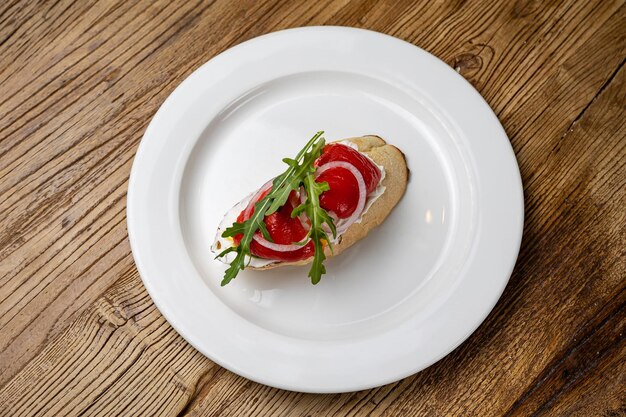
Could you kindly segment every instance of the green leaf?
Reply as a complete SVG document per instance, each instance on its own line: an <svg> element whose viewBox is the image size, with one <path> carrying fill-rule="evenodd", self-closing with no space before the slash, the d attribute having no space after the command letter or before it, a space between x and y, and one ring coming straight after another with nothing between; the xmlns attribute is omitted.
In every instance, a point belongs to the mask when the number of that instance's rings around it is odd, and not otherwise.
<svg viewBox="0 0 626 417"><path fill-rule="evenodd" d="M225 272L225 274L221 283L221 287L227 285L230 281L236 277L240 270L243 270L245 267L244 263L245 259L245 255L243 251L239 245L236 250L237 254L236 258L232 261L229 268Z"/></svg>
<svg viewBox="0 0 626 417"><path fill-rule="evenodd" d="M332 252L330 240L323 227L324 222L328 225L334 236L336 236L336 229L333 220L323 208L319 205L319 196L325 191L329 189L327 182L317 183L315 180L314 173L310 173L305 179L304 183L304 187L307 193L307 198L304 204L306 212L311 222L311 226L308 234L313 242L314 246L314 256L308 276L311 278L311 282L315 285L320 281L321 276L327 272L322 262L326 259L323 242L325 241L330 247Z"/></svg>
<svg viewBox="0 0 626 417"><path fill-rule="evenodd" d="M272 188L273 200L265 215L269 215L275 212L286 203L290 193L298 188L302 182L305 176L314 170L313 162L319 157L325 144L324 139L320 137L323 133L322 130L314 135L296 157L295 160L283 159L287 163L289 167L285 172L274 179Z"/></svg>
<svg viewBox="0 0 626 417"><path fill-rule="evenodd" d="M323 246L319 239L314 239L314 248L315 252L314 258L309 271L308 275L311 279L312 284L317 285L321 279L321 276L327 272L323 263L326 258L323 250Z"/></svg>
<svg viewBox="0 0 626 417"><path fill-rule="evenodd" d="M334 239L335 237L336 239L336 227L332 218L326 211L322 209L322 210L319 211L319 215L322 223L326 223L329 227L332 233Z"/></svg>
<svg viewBox="0 0 626 417"><path fill-rule="evenodd" d="M245 229L245 223L240 223L236 222L231 226L225 229L221 236L224 237L233 237L239 234L240 234L244 233Z"/></svg>
<svg viewBox="0 0 626 417"><path fill-rule="evenodd" d="M304 241L296 243L304 245L309 237L314 241L315 253L310 275L313 283L319 282L320 276L326 272L322 263L325 258L322 241L330 242L322 227L322 223L327 223L335 236L335 227L331 218L319 205L319 195L328 189L328 183L315 183L314 178L315 169L314 162L321 154L326 141L321 137L323 130L315 134L299 152L294 159L288 158L282 159L288 166L285 172L275 178L272 184L272 188L267 195L255 204L253 213L248 220L240 223L236 222L222 233L222 237L233 237L237 235L243 235L239 245L235 248L229 248L221 253L216 257L222 257L228 253L236 251L237 255L225 272L221 285L227 285L240 271L245 269L246 256L251 259L250 245L256 232L260 231L264 238L271 241L271 237L264 222L265 217L275 212L286 203L290 193L304 185L310 197L306 200L316 199L313 203L306 201L295 209L292 213L306 212L310 218L315 217L315 228L312 227ZM311 182L307 187L306 182Z"/></svg>
<svg viewBox="0 0 626 417"><path fill-rule="evenodd" d="M231 252L233 252L237 250L237 248L231 246L218 254L215 258L216 260L218 257L222 257Z"/></svg>
<svg viewBox="0 0 626 417"><path fill-rule="evenodd" d="M300 204L292 210L291 217L291 218L295 218L296 217L306 210L306 204Z"/></svg>
<svg viewBox="0 0 626 417"><path fill-rule="evenodd" d="M267 229L266 225L264 221L263 221L259 223L259 228L264 238L270 242L273 242L273 240Z"/></svg>

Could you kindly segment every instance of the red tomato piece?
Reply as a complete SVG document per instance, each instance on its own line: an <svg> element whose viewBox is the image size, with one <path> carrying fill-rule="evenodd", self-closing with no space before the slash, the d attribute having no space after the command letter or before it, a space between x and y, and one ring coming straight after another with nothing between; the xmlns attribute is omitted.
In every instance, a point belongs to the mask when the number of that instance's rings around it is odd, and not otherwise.
<svg viewBox="0 0 626 417"><path fill-rule="evenodd" d="M302 225L298 218L291 218L291 213L294 207L291 201L295 196L295 192L292 192L292 196L287 203L274 213L265 217L264 221L271 237L274 243L281 244L290 244L301 241L306 236L307 232ZM283 261L296 261L306 259L312 256L314 252L313 242L309 242L301 248L294 251L284 252L276 251L265 247L253 240L250 245L250 250L252 254L261 258ZM245 209L238 216L237 221L240 222L247 220L244 216ZM238 235L233 238L235 245L239 244L243 235ZM268 193L265 193L258 197L262 198ZM256 201L249 203L252 204L256 203ZM250 211L253 213L254 209Z"/></svg>
<svg viewBox="0 0 626 417"><path fill-rule="evenodd" d="M358 205L359 193L358 182L352 173L347 169L338 167L338 168L329 169L320 174L316 180L318 182L328 182L330 189L320 195L320 206L326 210L334 212L338 218L347 218L351 216Z"/></svg>
<svg viewBox="0 0 626 417"><path fill-rule="evenodd" d="M336 143L332 143L325 146L321 155L316 162L315 166L321 166L329 162L336 161L345 161L355 166L363 176L368 194L374 191L380 180L382 174L378 167L371 161L361 153L349 146Z"/></svg>
<svg viewBox="0 0 626 417"><path fill-rule="evenodd" d="M320 205L325 209L333 212L340 218L347 218L354 213L358 203L359 193L358 182L352 173L347 169L338 167L326 171L317 178L318 182L328 182L330 189L320 196ZM324 147L322 154L315 163L316 168L331 161L343 161L354 165L362 175L366 185L367 194L371 193L377 186L381 177L381 173L377 166L366 157L351 147L341 144L329 144ZM292 244L301 240L305 237L307 232L298 218L291 218L291 212L298 203L293 191L287 203L276 212L269 216L265 216L264 222L273 241L278 244ZM253 240L250 245L251 254L262 258L283 261L294 261L307 259L313 255L314 249L312 241L298 250L287 252L280 252L269 249ZM240 243L242 235L236 235L233 240L236 246ZM242 222L248 219L243 217L245 210L239 214L237 221ZM269 193L269 190L260 195L257 200L259 200ZM254 204L258 201L251 201L250 204ZM251 213L255 212L253 207Z"/></svg>
<svg viewBox="0 0 626 417"><path fill-rule="evenodd" d="M320 195L320 205L325 209L333 212L340 218L347 218L352 215L357 206L359 198L358 182L352 173L348 169L338 167L327 170L317 177L318 182L327 181L331 189ZM381 177L381 173L377 166L366 157L356 150L346 145L340 144L329 144L324 147L322 154L314 164L318 167L330 162L341 161L349 163L356 167L363 177L366 187L367 194L371 193L377 186Z"/></svg>

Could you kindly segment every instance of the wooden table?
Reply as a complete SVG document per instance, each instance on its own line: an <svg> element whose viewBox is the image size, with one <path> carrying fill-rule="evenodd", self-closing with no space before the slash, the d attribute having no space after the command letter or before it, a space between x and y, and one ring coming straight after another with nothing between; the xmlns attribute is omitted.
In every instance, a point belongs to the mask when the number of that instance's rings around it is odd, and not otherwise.
<svg viewBox="0 0 626 417"><path fill-rule="evenodd" d="M255 1L19 1L6 0L0 8L0 416L63 415L213 415L384 416L413 415L523 416L530 415L585 416L626 416L626 66L626 6L623 1L426 1L419 3L355 0L301 2ZM220 368L188 345L160 315L142 285L131 256L125 223L125 198L132 159L149 120L170 92L200 64L235 44L267 32L302 25L342 25L369 28L404 39L440 57L473 84L493 107L511 139L522 172L526 199L526 222L520 258L504 295L482 326L461 346L437 364L412 377L374 390L338 395L310 395L277 390L248 381Z"/></svg>

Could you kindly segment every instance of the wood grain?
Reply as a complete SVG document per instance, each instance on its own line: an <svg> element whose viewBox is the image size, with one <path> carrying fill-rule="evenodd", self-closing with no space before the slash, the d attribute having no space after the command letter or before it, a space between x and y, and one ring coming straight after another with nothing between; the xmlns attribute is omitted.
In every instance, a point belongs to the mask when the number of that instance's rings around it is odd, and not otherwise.
<svg viewBox="0 0 626 417"><path fill-rule="evenodd" d="M623 1L446 1L426 2L353 0L308 2L268 1L29 1L11 0L0 3L0 415L192 415L395 416L399 415L604 416L626 415L626 78L626 6ZM140 281L130 253L125 223L125 196L130 165L143 131L163 99L194 69L226 48L266 32L304 25L342 25L369 28L407 40L440 57L473 84L495 110L508 133L520 165L525 188L526 221L520 257L511 280L496 308L470 339L439 363L412 377L373 390L337 395L310 395L277 390L245 380L217 366L186 344L156 310Z"/></svg>

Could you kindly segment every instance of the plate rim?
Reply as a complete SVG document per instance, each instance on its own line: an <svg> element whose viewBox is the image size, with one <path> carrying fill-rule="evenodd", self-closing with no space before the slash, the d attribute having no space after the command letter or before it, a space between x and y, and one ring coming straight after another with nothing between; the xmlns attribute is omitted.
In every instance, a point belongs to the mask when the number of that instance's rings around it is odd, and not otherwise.
<svg viewBox="0 0 626 417"><path fill-rule="evenodd" d="M521 177L515 155L504 129L487 103L469 82L438 58L412 44L392 36L364 29L336 26L312 26L308 27L295 28L272 32L241 43L213 57L189 75L167 98L153 117L142 138L133 161L128 187L126 212L128 233L132 253L140 276L151 298L159 310L176 331L191 345L220 366L256 382L283 389L302 392L350 392L380 386L404 378L422 370L443 358L464 342L484 321L499 300L509 280L515 266L521 243L524 221L524 201ZM500 130L500 136L504 137L508 146L509 164L512 160L517 176L514 186L514 193L521 204L517 207L517 230L511 230L512 251L513 255L508 263L506 277L500 281L500 286L496 291L497 295L485 303L480 319L466 329L465 333L446 349L431 357L427 364L416 369L410 368L387 377L351 385L339 390L332 386L328 391L318 387L311 388L305 381L298 383L284 381L268 380L225 360L218 355L213 355L203 346L199 346L195 338L188 334L184 324L180 322L170 306L165 303L149 277L144 264L145 259L141 253L138 228L134 208L137 202L137 177L141 175L142 163L148 142L147 137L151 136L158 119L163 119L166 106L173 101L178 91L182 90L195 73L199 73L201 69L214 64L216 59L240 50L244 47L278 39L282 36L302 35L311 36L322 32L331 32L335 35L375 36L385 38L390 42L408 45L421 53L426 54L440 66L444 66L464 82L477 101L482 103L482 110L486 110L495 122L494 126Z"/></svg>

